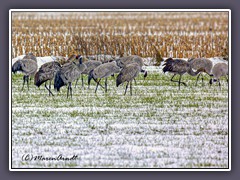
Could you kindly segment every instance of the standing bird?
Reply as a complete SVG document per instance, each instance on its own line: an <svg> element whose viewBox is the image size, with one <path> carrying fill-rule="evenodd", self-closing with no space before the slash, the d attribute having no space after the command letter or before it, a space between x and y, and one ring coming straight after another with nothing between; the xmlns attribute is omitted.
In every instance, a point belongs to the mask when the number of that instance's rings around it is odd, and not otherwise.
<svg viewBox="0 0 240 180"><path fill-rule="evenodd" d="M84 64L85 64L87 68L81 73L82 87L84 86L83 79L83 74L88 75L89 75L90 71L91 71L102 64L100 61L93 60L89 60L83 63ZM78 78L75 85L75 87L76 87L78 80Z"/></svg>
<svg viewBox="0 0 240 180"><path fill-rule="evenodd" d="M67 97L68 99L69 94L69 90L72 98L72 89L71 85L73 81L75 81L86 68L86 65L84 64L82 64L82 56L80 55L78 56L75 57L80 61L78 63L74 62L70 62L63 65L60 70L56 73L54 81L54 89L57 89L57 91L60 91L60 88L65 85L68 85Z"/></svg>
<svg viewBox="0 0 240 180"><path fill-rule="evenodd" d="M42 65L39 70L35 75L34 80L34 84L38 87L40 87L45 81L45 87L49 92L49 97L50 95L54 96L50 89L51 89L51 82L53 79L57 71L58 71L62 68L61 67L60 63L56 61L51 61L53 62L48 62ZM46 82L49 81L49 88L47 88Z"/></svg>
<svg viewBox="0 0 240 180"><path fill-rule="evenodd" d="M12 71L14 74L18 71L20 71L24 73L23 79L23 83L22 90L24 89L25 82L27 82L28 89L29 91L29 76L32 77L36 73L38 66L37 67L37 62L33 60L29 59L21 59L23 60L19 60L14 63L12 67Z"/></svg>
<svg viewBox="0 0 240 180"><path fill-rule="evenodd" d="M66 58L62 56L55 57L57 62L59 62L61 66L62 65L63 65L72 61L76 59L76 55L72 55L68 58Z"/></svg>
<svg viewBox="0 0 240 180"><path fill-rule="evenodd" d="M69 61L74 61L75 60L77 56L74 54L73 54L66 60Z"/></svg>
<svg viewBox="0 0 240 180"><path fill-rule="evenodd" d="M97 83L96 87L95 92L96 94L98 86L99 85L102 78L105 78L105 92L107 92L107 78L115 73L119 73L120 71L120 67L118 66L117 65L115 61L111 61L113 62L110 62L102 64L89 72L88 81L88 86L90 86L90 83L91 79L95 79L93 80ZM97 78L99 78L98 82L97 79Z"/></svg>
<svg viewBox="0 0 240 180"><path fill-rule="evenodd" d="M220 77L223 76L225 77L227 82L228 82L228 77L227 79L228 71L228 65L225 63L218 63L215 65L214 66L212 70L213 75L213 79L209 79L211 80L209 82L211 86L213 84L211 83L218 81L219 83L219 87L221 91L221 88Z"/></svg>
<svg viewBox="0 0 240 180"><path fill-rule="evenodd" d="M124 66L120 73L118 75L116 81L116 85L117 87L121 84L125 82L127 82L127 83L124 95L126 94L129 82L130 82L130 93L132 96L132 80L135 79L141 70L141 68L138 63L133 63L129 64L126 64L128 65Z"/></svg>
<svg viewBox="0 0 240 180"><path fill-rule="evenodd" d="M132 56L122 57L121 58L114 60L116 61L118 66L122 68L128 64L134 63L138 63L138 65L139 65L141 69L140 72L144 73L144 80L147 76L147 71L142 69L142 68L144 64L143 60L140 56L134 55L130 55Z"/></svg>
<svg viewBox="0 0 240 180"><path fill-rule="evenodd" d="M166 59L164 64L162 65L164 66L163 71L164 73L168 71L169 72L174 74L171 79L171 81L176 82L178 82L179 86L179 91L181 82L183 85L187 86L186 83L182 82L181 81L181 79L182 75L186 73L186 72L192 76L196 76L198 73L202 71L202 69L199 69L195 72L193 71L190 63L184 60L180 59L174 59L170 58ZM178 74L180 75L179 81L177 81L173 80L173 79L177 73Z"/></svg>
<svg viewBox="0 0 240 180"><path fill-rule="evenodd" d="M196 84L194 85L198 86L197 85L198 80L201 74L202 77L202 87L203 85L203 72L209 75L210 76L211 76L211 72L213 65L212 61L208 60L210 59L202 58L196 58L194 59L189 59L188 61L190 64L192 68L192 69L199 70L197 69L202 69L203 71L199 73L196 80Z"/></svg>
<svg viewBox="0 0 240 180"><path fill-rule="evenodd" d="M36 56L33 55L33 53L29 53L22 58L24 59L29 59L33 60L37 62L37 60Z"/></svg>

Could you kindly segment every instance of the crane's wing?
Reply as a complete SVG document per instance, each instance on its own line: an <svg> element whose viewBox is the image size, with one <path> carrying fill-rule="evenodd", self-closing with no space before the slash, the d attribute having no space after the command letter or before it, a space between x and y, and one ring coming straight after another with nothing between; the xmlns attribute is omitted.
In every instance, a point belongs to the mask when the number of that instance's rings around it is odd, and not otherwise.
<svg viewBox="0 0 240 180"><path fill-rule="evenodd" d="M36 72L38 67L36 62L34 60L30 60L28 59L26 60L22 60L22 70L27 74L31 74L35 72Z"/></svg>

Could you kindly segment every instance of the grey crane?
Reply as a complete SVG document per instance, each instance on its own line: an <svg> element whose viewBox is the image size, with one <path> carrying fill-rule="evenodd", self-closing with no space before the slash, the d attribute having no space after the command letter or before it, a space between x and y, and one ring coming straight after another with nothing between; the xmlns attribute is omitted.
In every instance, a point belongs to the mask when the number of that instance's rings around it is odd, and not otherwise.
<svg viewBox="0 0 240 180"><path fill-rule="evenodd" d="M183 74L187 73L192 76L196 76L199 72L203 71L203 69L199 69L195 72L193 71L190 63L184 60L180 59L175 59L169 58L167 59L166 59L164 64L162 65L164 66L163 71L164 73L168 71L169 72L174 74L171 79L171 81L176 82L178 82L179 86L179 91L180 89L180 84L187 86L186 83L182 82L181 83L181 78ZM179 74L180 76L178 81L173 80L176 74Z"/></svg>
<svg viewBox="0 0 240 180"><path fill-rule="evenodd" d="M130 93L132 96L132 80L134 80L137 76L141 70L141 68L138 63L130 63L132 64L128 64L125 66L123 68L118 75L116 81L116 85L117 87L121 84L125 82L127 82L127 83L124 95L126 94L129 83L130 83Z"/></svg>
<svg viewBox="0 0 240 180"><path fill-rule="evenodd" d="M228 77L227 79L228 71L228 65L225 63L219 63L215 64L212 70L213 78L209 79L211 80L209 82L211 86L213 82L217 82L218 80L220 91L221 89L220 77L224 76L225 77L227 82L228 82Z"/></svg>
<svg viewBox="0 0 240 180"><path fill-rule="evenodd" d="M87 69L91 69L90 70L98 66L95 65L96 62L97 65L102 63L100 62L95 61L91 62L93 61L87 62L89 61L86 57L82 57L82 63L86 65L87 67L88 68L81 73L82 74L87 74L87 75L89 74L89 70ZM70 56L67 60L63 59L60 62L61 66L62 65L66 63L73 62L78 63L78 59L76 58L76 54L75 56L74 54ZM78 80L80 79L78 77L75 84L75 88L76 88ZM82 80L82 87L83 85L83 77L81 74ZM92 66L92 68L90 67L87 66Z"/></svg>
<svg viewBox="0 0 240 180"><path fill-rule="evenodd" d="M120 71L120 67L118 66L117 65L115 61L113 61L111 62L105 63L100 65L94 69L89 72L88 81L88 86L90 86L90 83L91 79L95 79L93 80L98 84L96 85L95 94L97 91L97 89L100 84L101 79L104 78L105 78L105 92L107 92L107 78L115 73L119 73ZM96 79L100 78L99 79L99 80Z"/></svg>
<svg viewBox="0 0 240 180"><path fill-rule="evenodd" d="M87 68L82 72L81 76L82 84L82 88L84 86L83 79L83 74L88 75L89 75L90 71L91 71L102 64L102 62L94 60L89 60L83 63L84 64L85 64ZM78 80L78 78L75 85L75 87L76 87ZM89 86L88 87L89 89Z"/></svg>
<svg viewBox="0 0 240 180"><path fill-rule="evenodd" d="M60 91L60 88L65 85L68 85L67 97L68 99L69 93L70 90L71 97L72 99L72 88L71 86L73 81L75 81L86 68L86 65L84 64L82 64L82 56L80 55L75 57L79 60L79 63L74 62L70 62L63 65L60 70L56 73L54 81L54 89L57 89L55 90Z"/></svg>
<svg viewBox="0 0 240 180"><path fill-rule="evenodd" d="M50 89L51 89L51 82L53 79L57 71L58 71L62 68L61 67L60 63L56 61L51 61L53 62L48 62L44 64L40 67L38 71L35 75L34 80L34 84L38 87L40 87L45 81L45 87L49 92L49 97L50 95L54 96ZM46 82L49 81L49 88L47 88Z"/></svg>
<svg viewBox="0 0 240 180"><path fill-rule="evenodd" d="M64 58L66 57L60 56L55 57L56 61L60 63L60 65L63 65L72 61L76 59L76 55L71 55L68 59Z"/></svg>
<svg viewBox="0 0 240 180"><path fill-rule="evenodd" d="M203 71L199 73L196 80L196 84L195 84L197 87L197 83L200 76L202 76L202 87L203 85L203 72L209 75L210 76L211 76L211 72L213 65L212 61L206 58L192 58L194 59L189 59L188 61L193 69L198 70L198 69L202 69Z"/></svg>
<svg viewBox="0 0 240 180"><path fill-rule="evenodd" d="M28 89L29 91L29 76L31 77L35 75L36 72L38 67L36 61L29 59L21 59L23 60L19 60L14 63L12 67L12 71L14 74L18 71L20 71L24 73L23 79L23 83L22 90L24 89L25 82L27 82Z"/></svg>
<svg viewBox="0 0 240 180"><path fill-rule="evenodd" d="M135 55L131 55L131 56L122 57L115 60L116 61L118 66L122 68L128 64L134 63L134 62L139 64L140 68L141 68L140 72L144 73L144 80L147 76L147 71L142 69L142 68L144 64L143 59L139 56Z"/></svg>
<svg viewBox="0 0 240 180"><path fill-rule="evenodd" d="M74 54L73 54L66 60L69 61L74 61L75 60L77 56Z"/></svg>
<svg viewBox="0 0 240 180"><path fill-rule="evenodd" d="M22 58L25 59L29 59L33 60L37 62L37 59L35 55L31 52L29 53Z"/></svg>
<svg viewBox="0 0 240 180"><path fill-rule="evenodd" d="M80 61L76 58L78 56L74 54L73 53L70 57L66 58L62 56L57 56L56 58L58 62L62 65L66 64L67 63L75 61L73 62L77 63Z"/></svg>

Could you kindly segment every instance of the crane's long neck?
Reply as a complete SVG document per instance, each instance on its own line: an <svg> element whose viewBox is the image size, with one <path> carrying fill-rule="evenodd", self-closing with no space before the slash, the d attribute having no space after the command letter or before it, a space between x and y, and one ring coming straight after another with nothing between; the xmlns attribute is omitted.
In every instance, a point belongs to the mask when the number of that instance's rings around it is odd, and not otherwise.
<svg viewBox="0 0 240 180"><path fill-rule="evenodd" d="M193 71L191 65L190 66L187 72L189 74L192 76L196 76L198 73L202 71L202 69L199 69L195 72Z"/></svg>
<svg viewBox="0 0 240 180"><path fill-rule="evenodd" d="M82 64L82 56L80 56L79 59L79 64Z"/></svg>

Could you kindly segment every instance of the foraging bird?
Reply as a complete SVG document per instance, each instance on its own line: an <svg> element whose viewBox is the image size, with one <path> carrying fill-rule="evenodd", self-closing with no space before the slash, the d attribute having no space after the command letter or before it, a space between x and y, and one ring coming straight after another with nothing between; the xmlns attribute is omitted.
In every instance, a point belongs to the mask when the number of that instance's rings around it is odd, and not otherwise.
<svg viewBox="0 0 240 180"><path fill-rule="evenodd" d="M60 65L62 65L66 63L67 63L67 61L65 57L61 56L54 56L54 61L56 61L60 63Z"/></svg>
<svg viewBox="0 0 240 180"><path fill-rule="evenodd" d="M77 63L78 63L78 59L75 57L78 57L74 54L70 56L71 57L66 58L62 56L60 56L56 57L56 60L62 65L63 65L70 62L75 61Z"/></svg>
<svg viewBox="0 0 240 180"><path fill-rule="evenodd" d="M25 82L27 82L28 89L29 91L29 75L30 77L34 76L37 70L38 66L37 67L37 62L33 60L29 59L21 59L23 60L19 60L14 63L12 67L12 71L14 74L18 71L20 71L24 73L23 79L23 83L22 90L24 89Z"/></svg>
<svg viewBox="0 0 240 180"><path fill-rule="evenodd" d="M61 67L60 63L56 61L51 61L53 62L48 62L42 65L38 71L35 75L34 80L34 84L38 87L40 87L45 81L45 87L49 92L49 97L51 93L51 95L54 96L50 89L51 89L51 82L53 79L57 71L58 71L62 68ZM49 88L47 88L46 82L49 81Z"/></svg>
<svg viewBox="0 0 240 180"><path fill-rule="evenodd" d="M196 84L194 85L197 85L198 80L201 74L202 78L202 87L203 85L203 72L209 75L210 76L211 76L211 72L213 65L212 61L208 60L210 59L202 58L196 58L194 59L189 59L188 61L190 64L192 68L192 69L199 70L197 69L202 69L203 71L199 73L196 80Z"/></svg>
<svg viewBox="0 0 240 180"><path fill-rule="evenodd" d="M83 79L83 74L88 75L89 75L90 71L91 71L102 64L100 61L93 60L89 60L83 63L84 64L85 64L87 68L81 73L82 87L84 86ZM76 87L78 79L77 80L75 86Z"/></svg>
<svg viewBox="0 0 240 180"><path fill-rule="evenodd" d="M132 64L128 64L125 66L123 68L118 75L116 81L116 85L117 87L121 84L125 82L127 82L127 83L124 95L126 94L129 82L130 82L130 93L132 96L132 80L135 79L141 70L141 68L138 63L130 63Z"/></svg>
<svg viewBox="0 0 240 180"><path fill-rule="evenodd" d="M228 65L225 63L219 63L215 64L212 70L213 79L212 77L209 82L211 86L213 82L217 82L218 81L219 83L219 87L221 91L221 88L220 77L223 76L225 77L227 82L228 82L228 77L227 79L228 71Z"/></svg>
<svg viewBox="0 0 240 180"><path fill-rule="evenodd" d="M68 85L67 97L68 99L69 92L69 90L72 98L72 89L71 85L73 81L75 81L86 68L86 65L82 63L82 56L80 55L75 57L80 61L78 63L74 62L70 62L63 65L60 70L56 73L54 81L54 89L57 89L57 91L60 91L60 88L65 85Z"/></svg>
<svg viewBox="0 0 240 180"><path fill-rule="evenodd" d="M72 55L67 59L63 58L62 57L59 61L59 62L62 66L63 65L70 62L75 62L77 65L79 60L77 59L75 54L74 54ZM82 63L85 64L85 63L83 62L88 61L88 59L84 57L82 57ZM79 78L78 77L76 81L75 88L77 85L77 83ZM82 84L83 82L83 75L82 77Z"/></svg>
<svg viewBox="0 0 240 180"><path fill-rule="evenodd" d="M144 73L144 80L147 76L147 71L142 69L142 68L144 64L143 60L140 56L134 55L130 55L132 56L122 57L120 58L115 60L118 66L122 68L128 64L135 63L133 62L138 63L139 67L140 65L141 70L140 72Z"/></svg>
<svg viewBox="0 0 240 180"><path fill-rule="evenodd" d="M74 54L70 56L67 60L68 61L74 61L75 60L77 56Z"/></svg>
<svg viewBox="0 0 240 180"><path fill-rule="evenodd" d="M36 56L32 55L34 54L30 52L31 53L29 53L22 58L25 59L29 59L33 60L37 62L37 60Z"/></svg>
<svg viewBox="0 0 240 180"><path fill-rule="evenodd" d="M98 84L96 85L95 94L97 91L98 85L100 85L100 82L102 78L105 78L105 92L107 92L107 78L113 74L115 73L119 73L120 71L120 67L118 66L117 65L115 61L110 62L106 63L100 65L94 69L89 72L88 81L88 86L90 86L90 83L91 79L95 79L93 80ZM99 78L98 82L97 79L97 78Z"/></svg>
<svg viewBox="0 0 240 180"><path fill-rule="evenodd" d="M79 61L76 55L72 54L74 55L72 55L65 61L68 62L73 62L78 63ZM82 63L84 63L89 60L85 57L82 57Z"/></svg>
<svg viewBox="0 0 240 180"><path fill-rule="evenodd" d="M178 82L179 86L179 91L181 82L183 85L187 86L186 83L182 82L181 81L181 79L182 75L186 73L186 72L192 76L196 76L197 74L203 70L202 68L197 70L196 72L193 71L190 63L184 60L180 59L175 59L169 58L165 60L163 66L164 66L163 71L164 73L168 71L169 72L174 74L171 79L171 81L176 82ZM173 79L177 73L178 74L180 75L179 81L174 81Z"/></svg>
<svg viewBox="0 0 240 180"><path fill-rule="evenodd" d="M69 60L67 59L66 58L62 56L57 56L59 57L55 57L54 61L55 61L59 62L61 66L71 61L67 61Z"/></svg>

